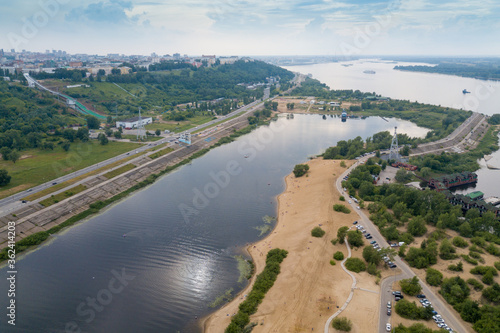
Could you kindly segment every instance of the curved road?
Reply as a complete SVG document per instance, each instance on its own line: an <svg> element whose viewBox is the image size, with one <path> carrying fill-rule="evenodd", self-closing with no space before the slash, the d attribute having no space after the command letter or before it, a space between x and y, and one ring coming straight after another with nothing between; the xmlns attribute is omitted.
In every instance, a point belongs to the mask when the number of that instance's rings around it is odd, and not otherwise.
<svg viewBox="0 0 500 333"><path fill-rule="evenodd" d="M351 290L349 295L346 301L340 309L330 317L328 319L325 325L324 329L324 333L328 333L332 320L337 316L347 307L351 300L352 299L355 287L356 287L357 281L354 275L348 271L345 267L345 261L351 257L351 249L348 242L347 237L345 237L344 241L347 247L348 252L348 256L341 262L341 266L344 271L351 276L353 282L351 286Z"/></svg>
<svg viewBox="0 0 500 333"><path fill-rule="evenodd" d="M408 265L396 256L393 261L401 272L390 277L384 279L381 285L381 290L379 322L379 326L378 333L386 332L386 323L391 321L385 311L387 302L390 301L394 304L391 289L392 282L406 278L410 278L416 275ZM424 281L420 280L420 284L423 292L434 308L443 318L449 327L451 327L455 332L464 333L469 331L463 326L461 321L457 317L453 309L441 298L434 293ZM365 215L363 211L357 209L356 205L353 201L350 205L353 210L357 212L360 217L360 222L373 237L381 247L388 247L383 245L387 244L386 240L380 233L377 226ZM343 190L341 184L343 178L361 163L374 156L374 154L363 157L360 159L349 168L341 175L337 178L336 186L339 193L347 195ZM325 333L327 328L329 321L325 327Z"/></svg>

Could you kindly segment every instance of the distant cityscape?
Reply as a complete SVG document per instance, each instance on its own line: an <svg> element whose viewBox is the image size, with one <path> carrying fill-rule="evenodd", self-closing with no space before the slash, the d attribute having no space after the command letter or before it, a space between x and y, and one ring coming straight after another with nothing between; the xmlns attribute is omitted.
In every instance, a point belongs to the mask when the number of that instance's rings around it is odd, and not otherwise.
<svg viewBox="0 0 500 333"><path fill-rule="evenodd" d="M55 70L60 68L73 69L87 69L88 76L97 74L100 70L104 70L106 75L111 74L113 69L119 69L122 74L127 74L131 68L123 65L124 63L148 70L149 66L163 62L171 61L188 63L196 67L204 66L209 67L215 64L230 64L247 57L229 56L228 57L212 55L190 56L186 54L182 55L179 53L160 55L153 53L149 56L141 55L110 54L104 55L74 54L70 54L65 51L59 50L46 50L45 53L22 50L20 53L13 49L6 51L0 48L0 68L9 73L33 72L40 73L38 72L54 73Z"/></svg>

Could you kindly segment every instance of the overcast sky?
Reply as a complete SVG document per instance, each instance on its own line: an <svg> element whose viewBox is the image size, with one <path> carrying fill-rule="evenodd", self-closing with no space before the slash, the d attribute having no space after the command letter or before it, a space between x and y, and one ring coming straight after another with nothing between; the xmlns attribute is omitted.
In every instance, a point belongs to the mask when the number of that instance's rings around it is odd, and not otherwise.
<svg viewBox="0 0 500 333"><path fill-rule="evenodd" d="M176 53L195 55L208 54L229 55L356 55L390 54L405 55L500 55L500 0L408 0L394 1L372 0L247 0L168 0L164 1L132 0L2 0L0 4L0 48L43 52L47 49L65 50L71 53L105 54L109 53L148 54L155 52L160 55Z"/></svg>

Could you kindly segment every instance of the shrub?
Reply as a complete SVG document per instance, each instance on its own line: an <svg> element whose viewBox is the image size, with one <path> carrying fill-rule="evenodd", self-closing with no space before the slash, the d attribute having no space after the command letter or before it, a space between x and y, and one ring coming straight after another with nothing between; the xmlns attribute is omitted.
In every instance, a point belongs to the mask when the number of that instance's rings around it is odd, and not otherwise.
<svg viewBox="0 0 500 333"><path fill-rule="evenodd" d="M482 283L473 278L469 278L466 282L474 288L474 290L478 291L482 290L484 286L483 285Z"/></svg>
<svg viewBox="0 0 500 333"><path fill-rule="evenodd" d="M497 276L498 274L497 270L494 267L490 266L479 266L472 268L470 271L471 274L482 275L484 275L488 273L489 272L491 272L492 275Z"/></svg>
<svg viewBox="0 0 500 333"><path fill-rule="evenodd" d="M426 281L429 285L434 286L440 286L443 280L443 274L437 270L436 269L428 268L426 272Z"/></svg>
<svg viewBox="0 0 500 333"><path fill-rule="evenodd" d="M415 302L411 302L403 299L396 303L395 308L396 313L402 317L408 319L417 320L422 319L427 320L432 317L432 311L431 307L418 307Z"/></svg>
<svg viewBox="0 0 500 333"><path fill-rule="evenodd" d="M304 175L309 169L309 165L305 164L297 164L294 168L293 172L295 176L296 177L300 177Z"/></svg>
<svg viewBox="0 0 500 333"><path fill-rule="evenodd" d="M439 250L441 259L445 260L449 260L454 259L458 256L455 254L456 250L448 239L444 239L441 243Z"/></svg>
<svg viewBox="0 0 500 333"><path fill-rule="evenodd" d="M350 228L346 226L342 226L344 227L339 228L337 232L337 237L338 241L340 244L344 244L345 237L347 236L347 233L349 229Z"/></svg>
<svg viewBox="0 0 500 333"><path fill-rule="evenodd" d="M498 261L494 263L494 267L498 270L500 270L500 261Z"/></svg>
<svg viewBox="0 0 500 333"><path fill-rule="evenodd" d="M445 278L442 283L440 291L439 291L449 304L454 305L464 302L470 294L470 290L466 284L464 280L459 277L453 277L451 278Z"/></svg>
<svg viewBox="0 0 500 333"><path fill-rule="evenodd" d="M467 241L463 238L459 236L457 236L453 238L452 243L454 246L462 248L465 248L469 245Z"/></svg>
<svg viewBox="0 0 500 333"><path fill-rule="evenodd" d="M335 264L337 263L333 260L330 260L330 264L333 266L337 265Z"/></svg>
<svg viewBox="0 0 500 333"><path fill-rule="evenodd" d="M409 279L403 279L399 281L399 283L401 287L402 292L403 292L408 295L413 296L414 296L421 293L422 289L421 284L420 286L418 277L414 276L413 278Z"/></svg>
<svg viewBox="0 0 500 333"><path fill-rule="evenodd" d="M339 199L341 201L345 201L345 197L344 196L340 196Z"/></svg>
<svg viewBox="0 0 500 333"><path fill-rule="evenodd" d="M341 251L337 251L333 256L333 257L335 260L339 260L339 261L344 259L344 255Z"/></svg>
<svg viewBox="0 0 500 333"><path fill-rule="evenodd" d="M348 258L345 263L345 267L349 270L358 273L366 270L366 266L364 262L361 259L357 258Z"/></svg>
<svg viewBox="0 0 500 333"><path fill-rule="evenodd" d="M325 232L324 230L319 227L316 227L312 229L311 234L314 237L320 238L324 236Z"/></svg>
<svg viewBox="0 0 500 333"><path fill-rule="evenodd" d="M500 286L497 282L491 286L484 289L482 293L483 297L496 305L500 304Z"/></svg>
<svg viewBox="0 0 500 333"><path fill-rule="evenodd" d="M491 285L494 281L494 279L492 271L491 270L484 274L483 276L481 280L482 280L482 282L488 285Z"/></svg>
<svg viewBox="0 0 500 333"><path fill-rule="evenodd" d="M338 212L342 212L346 214L349 214L351 212L349 208L342 204L336 204L333 206L333 210Z"/></svg>
<svg viewBox="0 0 500 333"><path fill-rule="evenodd" d="M333 328L334 328L340 331L350 332L352 328L352 322L348 319L345 317L337 317L333 319L332 324Z"/></svg>
<svg viewBox="0 0 500 333"><path fill-rule="evenodd" d="M367 267L367 272L371 275L377 276L380 277L380 272L381 271L377 270L377 266L373 263L369 263Z"/></svg>
<svg viewBox="0 0 500 333"><path fill-rule="evenodd" d="M352 231L348 231L347 235L348 241L350 245L356 247L360 247L364 245L362 233L357 230L350 230Z"/></svg>
<svg viewBox="0 0 500 333"><path fill-rule="evenodd" d="M462 258L467 262L473 265L478 265L478 261L474 259L467 255L461 255Z"/></svg>
<svg viewBox="0 0 500 333"><path fill-rule="evenodd" d="M448 269L451 271L462 272L463 270L463 263L460 261L458 264L454 265L452 264L448 266Z"/></svg>

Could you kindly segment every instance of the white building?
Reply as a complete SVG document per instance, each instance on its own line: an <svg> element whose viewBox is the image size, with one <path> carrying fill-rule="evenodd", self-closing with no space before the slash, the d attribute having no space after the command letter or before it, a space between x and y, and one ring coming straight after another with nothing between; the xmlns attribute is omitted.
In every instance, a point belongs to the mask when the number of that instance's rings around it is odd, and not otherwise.
<svg viewBox="0 0 500 333"><path fill-rule="evenodd" d="M137 128L139 125L139 117L136 117L125 120L116 122L116 126L117 128L121 127L126 129L130 129ZM152 117L141 118L141 124L144 125L152 123Z"/></svg>

